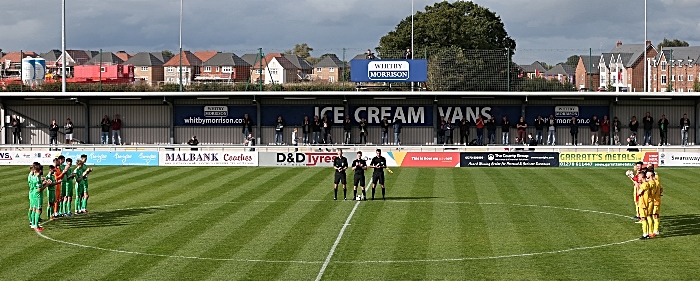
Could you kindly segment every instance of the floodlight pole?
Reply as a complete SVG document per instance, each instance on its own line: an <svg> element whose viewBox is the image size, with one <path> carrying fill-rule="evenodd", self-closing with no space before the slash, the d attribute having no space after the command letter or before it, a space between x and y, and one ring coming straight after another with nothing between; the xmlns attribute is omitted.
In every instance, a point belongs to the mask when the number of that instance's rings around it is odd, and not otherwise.
<svg viewBox="0 0 700 281"><path fill-rule="evenodd" d="M62 56L61 62L62 84L62 93L66 93L66 36L66 30L65 26L66 20L66 0L62 0L62 53L61 58Z"/></svg>
<svg viewBox="0 0 700 281"><path fill-rule="evenodd" d="M183 9L183 0L180 0L180 13L179 34L179 92L183 92L183 83L182 79L183 79L182 69L182 65L183 57L182 59L183 54L182 47L182 29Z"/></svg>
<svg viewBox="0 0 700 281"><path fill-rule="evenodd" d="M648 82L649 78L647 56L647 47L648 49L647 42L647 0L644 0L644 88L644 93L648 92Z"/></svg>
<svg viewBox="0 0 700 281"><path fill-rule="evenodd" d="M414 5L414 0L411 0L411 59L413 59L414 45L414 14L415 10ZM415 91L414 90L414 84L415 83L411 82L411 92Z"/></svg>

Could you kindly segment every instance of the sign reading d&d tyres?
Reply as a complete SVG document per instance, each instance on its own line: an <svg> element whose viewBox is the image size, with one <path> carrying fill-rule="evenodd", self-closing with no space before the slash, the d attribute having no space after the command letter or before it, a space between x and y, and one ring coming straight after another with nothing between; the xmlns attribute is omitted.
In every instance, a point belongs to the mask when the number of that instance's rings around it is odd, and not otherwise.
<svg viewBox="0 0 700 281"><path fill-rule="evenodd" d="M199 151L195 152L159 152L159 166L258 166L258 154L255 152L214 152Z"/></svg>
<svg viewBox="0 0 700 281"><path fill-rule="evenodd" d="M658 152L595 152L591 153L587 152L561 152L559 155L559 163L560 167L627 167L632 165L637 162L641 161L647 163L658 165Z"/></svg>
<svg viewBox="0 0 700 281"><path fill-rule="evenodd" d="M334 152L292 152L286 153L264 152L259 152L259 165L268 167L273 166L286 166L291 167L295 166L316 167L333 167L333 160L338 154ZM348 157L353 155L344 155ZM347 161L351 161L350 157Z"/></svg>
<svg viewBox="0 0 700 281"><path fill-rule="evenodd" d="M500 152L496 153L482 152L463 152L461 155L460 166L463 167L559 167L559 153L555 152Z"/></svg>

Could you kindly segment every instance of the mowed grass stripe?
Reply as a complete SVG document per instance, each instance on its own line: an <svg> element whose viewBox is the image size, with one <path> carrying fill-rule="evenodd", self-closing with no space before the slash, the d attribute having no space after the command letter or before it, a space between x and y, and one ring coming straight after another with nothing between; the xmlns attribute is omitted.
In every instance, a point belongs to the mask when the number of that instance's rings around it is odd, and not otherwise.
<svg viewBox="0 0 700 281"><path fill-rule="evenodd" d="M484 210L479 205L467 204L454 204L456 217L455 230L463 238L458 241L459 248L458 257L468 257L489 256L493 255L492 247L488 246L491 242L486 227ZM473 169L452 169L452 183L453 197L459 202L468 202L479 203L478 193L477 189L490 188L487 186L469 184L469 179L477 176L482 173ZM457 270L462 273L468 273L467 268L459 267Z"/></svg>
<svg viewBox="0 0 700 281"><path fill-rule="evenodd" d="M446 204L437 202L435 203L430 203L432 210L432 217L430 220L432 225L429 229L429 236L426 241L426 258L431 259L459 258L464 257L465 250L472 248L486 248L477 246L489 243L486 241L475 241L473 235L464 233L465 227L473 227L467 220L470 216L462 217L461 209L466 204ZM446 198L453 198L459 201L458 194L463 193L465 188L463 180L455 178L454 169L436 169L435 177L432 184L435 186L434 191L442 190L441 194L445 194ZM421 276L422 279L427 280L438 278L442 275L445 270L461 272L464 268L454 263L422 263L416 264L423 267L424 276ZM407 264L402 265L407 268L411 268L415 265ZM467 242L470 246L464 247ZM410 270L418 270L418 268Z"/></svg>

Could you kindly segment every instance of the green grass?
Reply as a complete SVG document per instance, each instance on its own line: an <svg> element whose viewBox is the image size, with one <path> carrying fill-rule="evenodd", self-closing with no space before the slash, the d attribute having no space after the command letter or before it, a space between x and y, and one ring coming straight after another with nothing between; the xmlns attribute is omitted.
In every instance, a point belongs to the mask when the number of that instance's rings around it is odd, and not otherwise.
<svg viewBox="0 0 700 281"><path fill-rule="evenodd" d="M622 169L548 169L512 168L424 169L397 168L394 175L387 175L387 201L361 201L345 231L323 276L324 280L636 280L695 280L700 273L700 189L696 183L700 173L699 169L660 169L661 180L665 187L660 237L647 241L635 241L601 247L596 246L628 241L641 236L641 226L625 216L634 215L631 186ZM43 234L52 239L86 246L78 246L45 239L30 230L26 217L27 200L26 167L6 167L0 173L7 181L0 189L0 280L314 280L356 202L332 201L332 171L327 168L192 168L96 167L90 181L89 215L76 216L46 223Z"/></svg>

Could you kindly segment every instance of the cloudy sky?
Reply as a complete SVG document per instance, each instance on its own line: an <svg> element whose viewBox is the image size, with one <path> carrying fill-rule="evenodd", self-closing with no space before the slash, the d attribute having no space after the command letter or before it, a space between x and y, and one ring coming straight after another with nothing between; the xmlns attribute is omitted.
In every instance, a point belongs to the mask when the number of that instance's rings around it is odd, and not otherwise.
<svg viewBox="0 0 700 281"><path fill-rule="evenodd" d="M411 15L411 0L261 0L249 1L227 0L184 0L184 13L183 44L185 49L232 51L238 54L251 53L262 47L265 52L280 52L293 47L295 43L307 43L316 50L311 54L317 56L329 52L341 54L344 47L350 57L367 49L376 47L380 38L395 27L401 19ZM529 63L537 59L552 64L563 61L571 54L587 54L590 47L594 53L610 50L618 39L627 44L643 42L644 0L611 1L607 0L479 0L475 3L488 7L502 17L509 35L517 41L516 63ZM171 50L176 51L178 47L179 0L123 0L117 1L67 0L67 49L102 49L111 51L124 50L129 52ZM28 50L42 52L61 47L61 12L60 1L35 0L29 1L16 1L4 0L0 7L0 48L6 51ZM648 0L648 37L655 45L665 37L685 40L694 45L700 45L700 0ZM436 0L414 0L417 10L433 4Z"/></svg>

